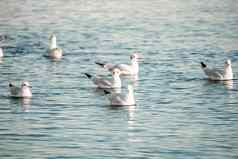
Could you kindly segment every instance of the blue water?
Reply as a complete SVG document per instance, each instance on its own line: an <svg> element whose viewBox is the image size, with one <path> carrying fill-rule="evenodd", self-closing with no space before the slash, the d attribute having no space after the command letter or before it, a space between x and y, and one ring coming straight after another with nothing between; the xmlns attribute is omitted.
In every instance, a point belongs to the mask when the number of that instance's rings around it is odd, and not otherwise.
<svg viewBox="0 0 238 159"><path fill-rule="evenodd" d="M218 0L207 1L203 0L104 0L100 1L94 0L40 0L0 0L0 45L4 50L5 56L0 66L0 158L12 159L45 158L51 159L74 158L94 159L119 158L190 159L194 158L213 159L232 159L238 158L238 81L213 83L206 80L198 62L205 61L208 65L222 68L225 59L231 59L234 73L238 78L238 3L233 0L222 1ZM134 83L137 106L111 108L107 99L82 73L96 73L109 78L110 74L95 65L94 61L115 61L119 63L128 63L129 55L136 51L144 58L140 62L140 71L138 80L134 81L130 78L123 78L123 92L126 92L127 83ZM20 82L27 79L32 84L33 98L29 100L12 99L8 97L8 81ZM48 47L48 38L50 33L56 33L58 44L63 50L64 56L61 61L54 62L44 57Z"/></svg>

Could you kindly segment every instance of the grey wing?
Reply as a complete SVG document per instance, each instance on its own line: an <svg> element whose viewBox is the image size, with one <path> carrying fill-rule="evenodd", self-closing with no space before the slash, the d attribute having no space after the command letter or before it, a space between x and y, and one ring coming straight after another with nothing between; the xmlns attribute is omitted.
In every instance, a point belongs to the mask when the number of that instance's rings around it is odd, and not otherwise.
<svg viewBox="0 0 238 159"><path fill-rule="evenodd" d="M205 74L210 78L213 79L222 79L223 77L223 71L216 69L212 69L206 68L208 69L204 69Z"/></svg>
<svg viewBox="0 0 238 159"><path fill-rule="evenodd" d="M19 96L20 92L20 88L15 86L11 86L10 89L11 96Z"/></svg>
<svg viewBox="0 0 238 159"><path fill-rule="evenodd" d="M106 87L111 87L112 85L112 83L107 80L104 80L100 78L96 77L94 79L94 83L99 86Z"/></svg>
<svg viewBox="0 0 238 159"><path fill-rule="evenodd" d="M113 99L110 99L114 102L119 103L124 103L126 100L126 96L121 94L114 94L114 96L113 94L111 98Z"/></svg>
<svg viewBox="0 0 238 159"><path fill-rule="evenodd" d="M110 71L115 67L115 65L108 63L104 66L104 67Z"/></svg>

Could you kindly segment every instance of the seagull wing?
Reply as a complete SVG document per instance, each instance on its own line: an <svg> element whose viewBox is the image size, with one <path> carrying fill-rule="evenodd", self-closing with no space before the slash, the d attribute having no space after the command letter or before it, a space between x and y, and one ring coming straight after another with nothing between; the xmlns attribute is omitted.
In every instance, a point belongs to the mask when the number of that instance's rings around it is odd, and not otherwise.
<svg viewBox="0 0 238 159"><path fill-rule="evenodd" d="M116 65L110 64L112 63L108 63L104 65L104 68L108 69L110 72L114 67Z"/></svg>
<svg viewBox="0 0 238 159"><path fill-rule="evenodd" d="M111 99L111 104L114 105L126 105L126 96L121 94L115 94L111 96L110 101Z"/></svg>
<svg viewBox="0 0 238 159"><path fill-rule="evenodd" d="M125 74L130 73L132 71L132 67L130 65L124 64L120 64L118 65L117 65L113 68L117 68L121 70L122 74L124 73Z"/></svg>
<svg viewBox="0 0 238 159"><path fill-rule="evenodd" d="M213 80L222 80L223 78L223 71L216 69L205 68L204 71L205 73L208 77L209 78Z"/></svg>
<svg viewBox="0 0 238 159"><path fill-rule="evenodd" d="M14 85L11 85L10 88L10 92L11 96L18 97L20 94L20 88Z"/></svg>
<svg viewBox="0 0 238 159"><path fill-rule="evenodd" d="M93 80L93 81L98 87L103 88L111 88L112 84L110 81L102 79L98 77L95 77Z"/></svg>

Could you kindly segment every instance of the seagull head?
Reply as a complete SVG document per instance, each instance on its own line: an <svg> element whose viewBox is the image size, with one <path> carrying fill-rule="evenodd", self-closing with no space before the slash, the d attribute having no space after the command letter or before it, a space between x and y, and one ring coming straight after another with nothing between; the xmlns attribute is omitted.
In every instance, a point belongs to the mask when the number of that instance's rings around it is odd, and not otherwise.
<svg viewBox="0 0 238 159"><path fill-rule="evenodd" d="M53 34L50 34L49 40L55 39L57 37Z"/></svg>
<svg viewBox="0 0 238 159"><path fill-rule="evenodd" d="M24 81L23 83L22 81L22 87L27 87L31 88L32 87L29 83L28 81Z"/></svg>
<svg viewBox="0 0 238 159"><path fill-rule="evenodd" d="M132 60L136 60L140 59L139 55L137 54L139 53L135 53L131 55L130 58Z"/></svg>
<svg viewBox="0 0 238 159"><path fill-rule="evenodd" d="M119 76L121 74L121 70L116 68L112 71L113 76Z"/></svg>
<svg viewBox="0 0 238 159"><path fill-rule="evenodd" d="M230 61L229 59L225 61L225 66L231 66L231 59Z"/></svg>

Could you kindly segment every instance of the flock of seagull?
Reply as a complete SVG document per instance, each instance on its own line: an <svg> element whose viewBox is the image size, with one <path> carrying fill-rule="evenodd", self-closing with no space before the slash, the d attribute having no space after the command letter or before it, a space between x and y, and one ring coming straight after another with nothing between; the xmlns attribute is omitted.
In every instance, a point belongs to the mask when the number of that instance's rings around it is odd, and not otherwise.
<svg viewBox="0 0 238 159"><path fill-rule="evenodd" d="M85 73L86 77L90 79L98 88L103 89L104 89L104 93L108 95L110 102L111 105L116 106L134 105L136 104L134 96L134 90L132 85L128 85L128 93L125 95L122 94L109 92L109 91L105 89L120 89L122 86L122 84L120 76L123 75L137 76L139 72L139 66L138 59L140 59L138 54L136 53L135 53L130 56L131 61L131 65L125 64L118 64L114 65L109 63L101 63L97 62L95 63L99 65L105 69L111 72L112 76L112 80L103 79L99 77L90 75L91 74Z"/></svg>
<svg viewBox="0 0 238 159"><path fill-rule="evenodd" d="M134 96L134 90L132 85L128 85L128 92L126 95L119 93L113 93L112 91L108 91L108 89L114 89L121 88L122 84L120 76L123 75L137 76L139 72L139 61L140 57L136 52L130 56L131 64L116 64L96 62L95 63L105 69L112 73L112 80L108 80L86 73L85 72L85 76L93 82L98 88L103 89L104 93L107 95L111 105L117 106L134 105L136 104ZM224 70L214 69L215 68L210 68L203 62L201 62L201 67L205 74L209 80L218 81L227 81L233 79L233 74L232 69L231 62L229 59L224 62ZM21 86L17 86L10 82L9 84L10 96L20 98L32 98L31 86L29 82L23 80ZM47 57L48 57L54 60L60 60L63 55L62 49L57 47L56 37L53 33L49 38L49 48ZM0 48L0 59L4 57L3 50L4 49Z"/></svg>

